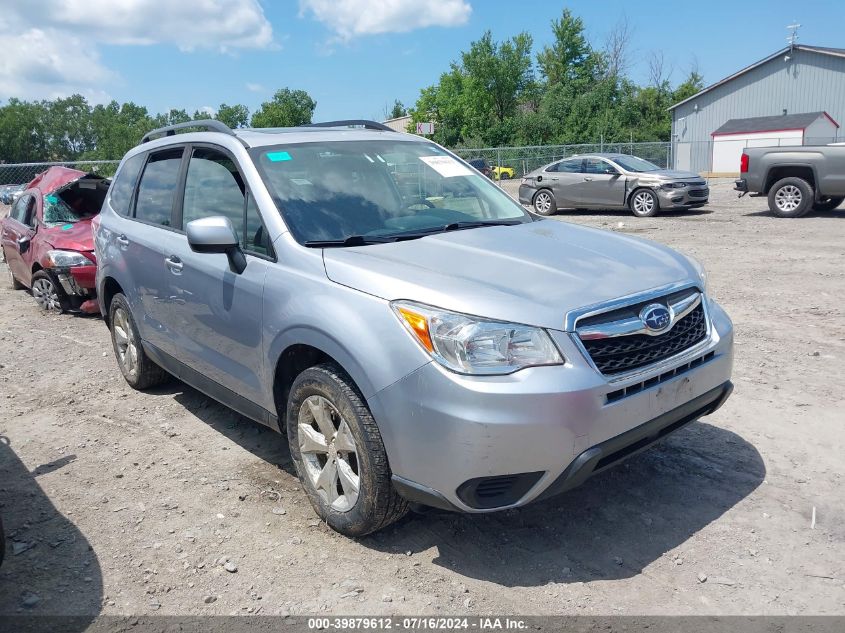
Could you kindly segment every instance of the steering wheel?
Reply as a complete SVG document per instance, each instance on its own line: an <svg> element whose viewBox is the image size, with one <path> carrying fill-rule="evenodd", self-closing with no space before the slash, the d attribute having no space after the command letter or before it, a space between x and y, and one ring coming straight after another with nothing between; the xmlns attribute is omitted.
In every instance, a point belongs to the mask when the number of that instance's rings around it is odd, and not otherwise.
<svg viewBox="0 0 845 633"><path fill-rule="evenodd" d="M408 209L414 206L422 205L428 208L437 208L434 204L428 200L424 198L420 197L413 200L407 203L403 207L403 209Z"/></svg>

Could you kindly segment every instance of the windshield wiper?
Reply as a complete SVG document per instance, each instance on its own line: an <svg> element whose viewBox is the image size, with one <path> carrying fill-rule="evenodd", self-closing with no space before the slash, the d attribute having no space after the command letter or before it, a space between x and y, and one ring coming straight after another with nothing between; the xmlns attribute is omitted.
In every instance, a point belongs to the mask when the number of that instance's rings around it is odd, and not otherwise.
<svg viewBox="0 0 845 633"><path fill-rule="evenodd" d="M440 227L440 230L445 231L449 231L473 228L488 226L508 226L524 223L520 220L481 220L477 221L461 221L447 224Z"/></svg>
<svg viewBox="0 0 845 633"><path fill-rule="evenodd" d="M306 240L303 244L308 247L318 248L339 247L347 247L368 245L373 244L388 243L396 241L394 237L376 236L352 235L342 239L320 240Z"/></svg>

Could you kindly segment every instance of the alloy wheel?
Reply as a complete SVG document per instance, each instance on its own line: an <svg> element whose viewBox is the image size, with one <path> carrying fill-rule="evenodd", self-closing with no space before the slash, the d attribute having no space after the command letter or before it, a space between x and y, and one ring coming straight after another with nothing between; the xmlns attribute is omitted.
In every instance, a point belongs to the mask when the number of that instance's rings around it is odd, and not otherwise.
<svg viewBox="0 0 845 633"><path fill-rule="evenodd" d="M113 333L118 359L124 370L128 375L133 376L137 373L138 363L138 348L133 329L130 325L128 315L124 309L120 308L115 310L113 318Z"/></svg>
<svg viewBox="0 0 845 633"><path fill-rule="evenodd" d="M649 192L641 191L635 195L633 202L634 211L639 215L651 213L654 209L654 198Z"/></svg>
<svg viewBox="0 0 845 633"><path fill-rule="evenodd" d="M300 409L298 417L298 441L306 476L319 495L334 511L345 512L353 508L357 501L360 487L359 464L357 448L351 429L335 406L323 396L313 395L305 399Z"/></svg>
<svg viewBox="0 0 845 633"><path fill-rule="evenodd" d="M61 302L56 287L50 279L40 278L34 281L32 285L32 294L39 306L44 310L52 310L61 311ZM14 282L14 278L10 271L9 274Z"/></svg>
<svg viewBox="0 0 845 633"><path fill-rule="evenodd" d="M535 208L539 213L544 214L548 213L550 211L552 202L551 203L551 198L548 194L544 192L540 192L536 197L534 203Z"/></svg>
<svg viewBox="0 0 845 633"><path fill-rule="evenodd" d="M780 210L784 212L790 212L795 210L801 204L803 197L800 189L794 185L785 185L778 190L775 195L775 203Z"/></svg>

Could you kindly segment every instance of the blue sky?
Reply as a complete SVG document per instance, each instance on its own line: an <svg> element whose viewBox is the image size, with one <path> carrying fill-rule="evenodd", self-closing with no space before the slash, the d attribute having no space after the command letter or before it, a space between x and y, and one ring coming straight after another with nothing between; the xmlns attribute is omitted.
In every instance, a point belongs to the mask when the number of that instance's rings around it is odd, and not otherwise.
<svg viewBox="0 0 845 633"><path fill-rule="evenodd" d="M433 83L452 61L488 28L500 40L524 30L533 35L536 51L551 40L549 24L567 6L583 19L591 42L600 48L611 30L626 16L631 34L629 71L635 80L646 82L651 51L662 51L678 82L695 62L707 82L715 81L785 46L786 25L795 20L801 23L799 43L844 47L845 4L840 1L794 2L768 1L672 3L664 2L636 3L611 0L566 3L538 0L314 0L208 0L193 7L173 7L175 0L10 0L11 6L0 19L0 34L14 54L0 63L0 97L43 98L80 91L94 101L134 101L158 112L174 107L192 110L227 103L245 103L252 111L278 87L306 89L318 103L315 120L381 117L385 106L396 98L411 106L422 88Z"/></svg>

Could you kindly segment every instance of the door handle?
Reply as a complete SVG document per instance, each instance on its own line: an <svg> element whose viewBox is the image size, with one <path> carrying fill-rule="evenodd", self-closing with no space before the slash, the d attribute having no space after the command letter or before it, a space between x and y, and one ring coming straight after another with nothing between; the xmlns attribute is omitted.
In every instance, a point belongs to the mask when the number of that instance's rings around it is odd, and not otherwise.
<svg viewBox="0 0 845 633"><path fill-rule="evenodd" d="M593 181L593 177L587 176L585 176L584 179L584 181L588 182Z"/></svg>
<svg viewBox="0 0 845 633"><path fill-rule="evenodd" d="M183 264L180 258L174 255L172 255L165 258L165 263L172 273L176 274L180 274L183 268Z"/></svg>
<svg viewBox="0 0 845 633"><path fill-rule="evenodd" d="M120 247L125 248L129 246L129 241L127 237L122 234L116 237L116 241Z"/></svg>

